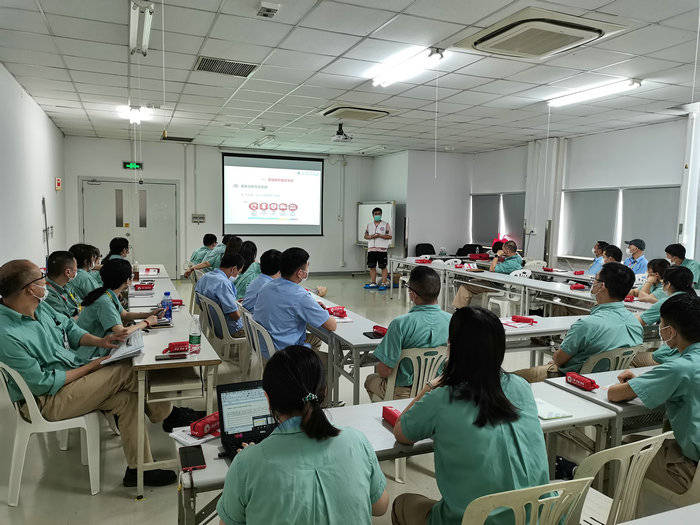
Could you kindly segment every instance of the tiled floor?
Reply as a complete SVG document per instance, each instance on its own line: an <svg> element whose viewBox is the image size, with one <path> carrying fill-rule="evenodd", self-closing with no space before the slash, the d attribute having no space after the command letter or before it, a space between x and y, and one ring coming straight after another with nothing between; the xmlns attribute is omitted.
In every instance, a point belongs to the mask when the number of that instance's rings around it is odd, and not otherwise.
<svg viewBox="0 0 700 525"><path fill-rule="evenodd" d="M14 432L14 414L5 395L0 395L0 402L0 457L0 524L86 524L90 523L113 524L147 523L151 525L176 523L176 486L147 490L145 499L137 502L133 499L134 490L124 488L121 483L125 467L125 462L118 436L113 438L105 424L102 435L101 478L102 492L94 497L90 495L87 467L80 465L79 434L72 431L70 451L59 451L55 435L32 437L25 464L19 507L6 507L7 485ZM342 277L311 277L306 285L311 288L321 283L329 287L328 298L386 326L391 319L407 311L409 307L404 298L389 299L388 292L364 291L362 278ZM407 484L398 484L393 481L394 462L383 462L382 467L387 476L389 493L392 497L405 492L418 492L430 497L440 498L434 478L433 455L429 454L408 459ZM173 446L166 434L157 425L151 425L151 440L154 456L158 459L173 456ZM527 353L506 354L505 370L513 370L529 365L529 358ZM348 381L341 380L340 398L349 404L353 395ZM181 295L188 300L190 294L189 282L177 282ZM375 524L391 523L389 511L385 516L374 519ZM361 403L369 402L366 392L361 389ZM371 371L367 369L363 371L363 378Z"/></svg>

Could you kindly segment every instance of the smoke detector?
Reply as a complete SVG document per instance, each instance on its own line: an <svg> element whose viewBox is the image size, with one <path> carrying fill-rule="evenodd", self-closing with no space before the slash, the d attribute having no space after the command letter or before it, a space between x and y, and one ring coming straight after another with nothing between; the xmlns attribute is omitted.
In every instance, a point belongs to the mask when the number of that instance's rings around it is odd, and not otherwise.
<svg viewBox="0 0 700 525"><path fill-rule="evenodd" d="M281 7L279 3L275 3L266 1L261 1L258 9L257 16L267 18L273 18L278 12Z"/></svg>
<svg viewBox="0 0 700 525"><path fill-rule="evenodd" d="M352 137L344 132L342 123L339 123L338 128L335 135L331 138L332 142L348 142L352 141Z"/></svg>

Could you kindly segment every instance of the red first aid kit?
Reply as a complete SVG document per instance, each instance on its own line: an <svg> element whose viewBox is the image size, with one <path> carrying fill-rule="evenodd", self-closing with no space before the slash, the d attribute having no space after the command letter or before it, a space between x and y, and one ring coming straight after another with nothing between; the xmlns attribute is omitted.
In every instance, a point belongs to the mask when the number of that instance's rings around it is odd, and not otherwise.
<svg viewBox="0 0 700 525"><path fill-rule="evenodd" d="M468 258L475 261L480 260L489 260L489 256L488 253L480 253L476 254L468 254Z"/></svg>
<svg viewBox="0 0 700 525"><path fill-rule="evenodd" d="M208 434L219 435L219 413L218 411L208 415L201 419L195 421L190 424L190 434L195 437L201 438Z"/></svg>
<svg viewBox="0 0 700 525"><path fill-rule="evenodd" d="M547 267L543 267L542 270L546 272L553 272L554 270L553 268Z"/></svg>
<svg viewBox="0 0 700 525"><path fill-rule="evenodd" d="M513 315L511 319L514 322L520 323L537 324L536 320L530 317L523 316L517 315Z"/></svg>
<svg viewBox="0 0 700 525"><path fill-rule="evenodd" d="M393 407L389 406L384 406L382 412L382 418L393 427L396 423L401 414L401 412Z"/></svg>
<svg viewBox="0 0 700 525"><path fill-rule="evenodd" d="M586 286L580 283L574 283L576 284L571 284L570 287L571 290L584 290Z"/></svg>
<svg viewBox="0 0 700 525"><path fill-rule="evenodd" d="M566 372L566 382L584 390L589 391L599 388L599 385L592 379L579 374L575 372Z"/></svg>
<svg viewBox="0 0 700 525"><path fill-rule="evenodd" d="M582 270L577 270L572 273L575 275L584 275L585 272Z"/></svg>
<svg viewBox="0 0 700 525"><path fill-rule="evenodd" d="M147 290L153 290L155 285L153 284L155 283L147 283L143 284L135 284L134 286L134 290L138 291Z"/></svg>
<svg viewBox="0 0 700 525"><path fill-rule="evenodd" d="M326 309L330 315L340 318L345 318L347 317L347 313L344 306L332 306L334 307L329 307Z"/></svg>
<svg viewBox="0 0 700 525"><path fill-rule="evenodd" d="M181 341L179 342L173 342L169 343L167 348L162 353L170 353L189 352L189 341Z"/></svg>
<svg viewBox="0 0 700 525"><path fill-rule="evenodd" d="M416 259L415 262L421 264L431 264L433 260L429 259L421 258L423 259Z"/></svg>
<svg viewBox="0 0 700 525"><path fill-rule="evenodd" d="M172 299L172 305L175 306L183 306L183 304L184 304L182 299Z"/></svg>
<svg viewBox="0 0 700 525"><path fill-rule="evenodd" d="M156 267L146 267L144 270L145 273L159 273L160 271L160 269Z"/></svg>
<svg viewBox="0 0 700 525"><path fill-rule="evenodd" d="M377 334L382 336L386 335L388 329L379 325L374 325L373 328L373 332Z"/></svg>
<svg viewBox="0 0 700 525"><path fill-rule="evenodd" d="M633 302L635 298L631 295L629 295L624 298L624 302Z"/></svg>
<svg viewBox="0 0 700 525"><path fill-rule="evenodd" d="M464 268L464 264L455 264L455 268L458 269Z"/></svg>

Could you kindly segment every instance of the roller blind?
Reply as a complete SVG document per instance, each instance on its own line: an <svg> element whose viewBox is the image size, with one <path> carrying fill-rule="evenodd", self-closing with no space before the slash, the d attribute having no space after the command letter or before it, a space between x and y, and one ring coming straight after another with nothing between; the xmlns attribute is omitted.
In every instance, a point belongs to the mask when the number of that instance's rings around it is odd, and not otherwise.
<svg viewBox="0 0 700 525"><path fill-rule="evenodd" d="M559 239L559 255L569 255L591 257L591 249L597 240L613 241L615 232L618 198L618 189L606 190L574 191L563 193L561 225Z"/></svg>
<svg viewBox="0 0 700 525"><path fill-rule="evenodd" d="M500 195L496 194L488 195L472 195L471 200L472 234L472 242L490 246L492 241L499 233L499 215Z"/></svg>
<svg viewBox="0 0 700 525"><path fill-rule="evenodd" d="M523 248L523 225L525 213L525 193L518 193L514 194L502 194L503 215L504 223L501 229L502 236L504 236L515 241L519 249Z"/></svg>
<svg viewBox="0 0 700 525"><path fill-rule="evenodd" d="M649 259L664 257L664 248L669 244L676 242L680 193L680 187L665 187L663 188L651 188L629 189L623 190L623 206L622 241L628 241L634 238L639 238L644 240L646 244L645 256Z"/></svg>

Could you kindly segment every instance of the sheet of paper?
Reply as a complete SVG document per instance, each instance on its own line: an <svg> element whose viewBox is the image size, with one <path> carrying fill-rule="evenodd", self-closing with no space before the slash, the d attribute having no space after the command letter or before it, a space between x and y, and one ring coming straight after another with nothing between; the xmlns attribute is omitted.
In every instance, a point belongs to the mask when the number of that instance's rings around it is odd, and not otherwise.
<svg viewBox="0 0 700 525"><path fill-rule="evenodd" d="M101 363L104 365L117 361L133 357L141 353L144 347L143 336L140 329L129 336L125 342L120 346L112 351L107 359L106 359Z"/></svg>
<svg viewBox="0 0 700 525"><path fill-rule="evenodd" d="M201 444L216 438L220 435L217 430L215 434L208 434L201 438L195 437L190 434L190 427L178 427L173 429L173 431L168 435L185 446L193 446Z"/></svg>
<svg viewBox="0 0 700 525"><path fill-rule="evenodd" d="M562 418L572 417L572 414L567 412L552 404L539 398L535 398L536 403L538 412L538 417L543 420L559 419Z"/></svg>

